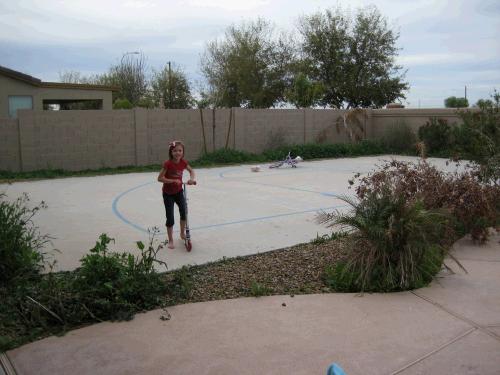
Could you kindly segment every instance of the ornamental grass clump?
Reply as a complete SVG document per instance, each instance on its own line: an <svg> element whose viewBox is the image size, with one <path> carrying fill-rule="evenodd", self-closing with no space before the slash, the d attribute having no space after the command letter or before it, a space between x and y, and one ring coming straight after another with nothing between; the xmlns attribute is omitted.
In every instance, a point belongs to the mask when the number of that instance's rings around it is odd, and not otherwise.
<svg viewBox="0 0 500 375"><path fill-rule="evenodd" d="M418 200L408 202L402 194L395 194L388 189L383 189L378 191L368 193L361 199L341 198L352 208L348 213L337 212L321 214L317 220L330 226L340 227L343 231L351 232L347 243L349 250L344 261L339 263L333 268L328 268L326 274L326 284L336 290L350 292L374 291L385 292L413 289L428 284L441 267L445 252L440 240L447 229L449 217L446 212L439 210L426 210L422 201Z"/></svg>
<svg viewBox="0 0 500 375"><path fill-rule="evenodd" d="M377 170L358 180L359 175L349 182L353 186L357 180L355 199L343 198L352 208L348 213L337 212L320 214L319 221L331 226L338 226L350 232L345 260L326 270L326 284L339 291L391 291L411 289L426 285L440 269L445 255L452 257L447 251L457 239L467 234L476 242L484 242L489 238L491 227L498 227L500 207L500 185L484 182L478 168L467 169L461 172L447 173L440 171L425 160L416 163L391 160L382 165Z"/></svg>

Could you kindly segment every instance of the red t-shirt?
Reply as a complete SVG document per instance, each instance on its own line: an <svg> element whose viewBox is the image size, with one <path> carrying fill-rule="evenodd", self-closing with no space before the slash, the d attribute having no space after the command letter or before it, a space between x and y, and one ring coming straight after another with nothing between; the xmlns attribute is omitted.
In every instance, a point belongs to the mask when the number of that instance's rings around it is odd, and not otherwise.
<svg viewBox="0 0 500 375"><path fill-rule="evenodd" d="M189 165L183 158L177 163L173 162L172 160L168 160L164 162L163 167L166 171L165 176L168 179L174 179L178 180L182 182L183 170ZM163 183L162 192L170 195L178 193L182 190L182 184L172 183Z"/></svg>

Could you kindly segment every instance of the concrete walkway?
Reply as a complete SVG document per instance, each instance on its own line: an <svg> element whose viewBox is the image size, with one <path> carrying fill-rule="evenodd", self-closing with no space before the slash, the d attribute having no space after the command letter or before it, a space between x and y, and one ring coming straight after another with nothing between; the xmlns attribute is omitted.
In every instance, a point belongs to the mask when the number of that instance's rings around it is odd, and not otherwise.
<svg viewBox="0 0 500 375"><path fill-rule="evenodd" d="M341 365L348 375L385 374L467 374L500 375L500 236L496 235L484 246L473 245L470 240L464 239L455 244L454 253L469 272L465 274L451 261L446 262L458 272L443 275L429 287L410 292L387 294L334 294L249 298L182 305L138 315L130 322L104 323L73 331L62 337L51 337L8 352L7 357L18 374L73 374L218 374L325 374L329 364L335 362ZM168 315L170 320L159 319Z"/></svg>

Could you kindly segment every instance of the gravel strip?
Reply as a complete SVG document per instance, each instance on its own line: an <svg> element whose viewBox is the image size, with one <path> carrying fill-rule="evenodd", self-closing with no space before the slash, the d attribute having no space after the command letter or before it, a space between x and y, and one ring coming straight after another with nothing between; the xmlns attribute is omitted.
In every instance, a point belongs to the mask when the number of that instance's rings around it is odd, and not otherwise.
<svg viewBox="0 0 500 375"><path fill-rule="evenodd" d="M192 287L188 298L169 299L169 304L174 304L196 302L254 296L259 292L266 295L279 294L306 294L331 292L324 282L323 277L326 266L335 264L344 255L345 241L339 239L318 244L308 243L243 257L227 258L212 263L184 268L185 274L192 283ZM174 271L166 274L167 282L171 282L179 271Z"/></svg>

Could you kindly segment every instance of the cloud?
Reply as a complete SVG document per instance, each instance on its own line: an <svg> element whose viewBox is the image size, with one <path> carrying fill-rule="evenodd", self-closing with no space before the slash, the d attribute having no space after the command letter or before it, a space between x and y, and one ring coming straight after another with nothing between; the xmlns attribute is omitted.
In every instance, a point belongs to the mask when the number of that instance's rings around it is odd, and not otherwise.
<svg viewBox="0 0 500 375"><path fill-rule="evenodd" d="M157 6L156 2L152 1L136 0L130 0L123 3L123 7L127 8L138 9L153 8Z"/></svg>
<svg viewBox="0 0 500 375"><path fill-rule="evenodd" d="M409 66L445 64L454 63L466 63L474 61L476 57L473 53L423 53L422 54L404 55L397 57L397 64L403 65L405 67Z"/></svg>
<svg viewBox="0 0 500 375"><path fill-rule="evenodd" d="M211 1L203 0L188 0L184 2L191 7L204 8L217 8L222 9L226 11L242 11L255 9L260 7L269 5L270 1L268 0L243 0L245 1L237 0L209 0Z"/></svg>
<svg viewBox="0 0 500 375"><path fill-rule="evenodd" d="M476 4L476 9L479 13L489 17L499 17L500 15L500 3L496 0L488 0L486 1L482 0L477 6Z"/></svg>
<svg viewBox="0 0 500 375"><path fill-rule="evenodd" d="M205 43L221 36L228 25L261 17L289 31L293 30L299 16L323 11L334 6L331 0L89 0L82 1L66 0L22 0L14 1L0 0L0 64L35 76L43 80L58 80L58 71L73 70L88 74L103 73L113 64L118 63L123 53L136 50L143 51L151 68L160 69L168 60L184 68L190 79L201 79L198 64ZM471 88L471 96L487 97L500 80L500 44L497 39L500 28L500 0L456 0L452 1L418 0L338 0L342 8L353 10L373 3L387 19L392 28L400 32L398 46L402 48L396 62L407 69L407 79L412 87L408 95L412 100L436 96L436 106L442 106L442 96L458 95L453 90L462 90L464 84Z"/></svg>

